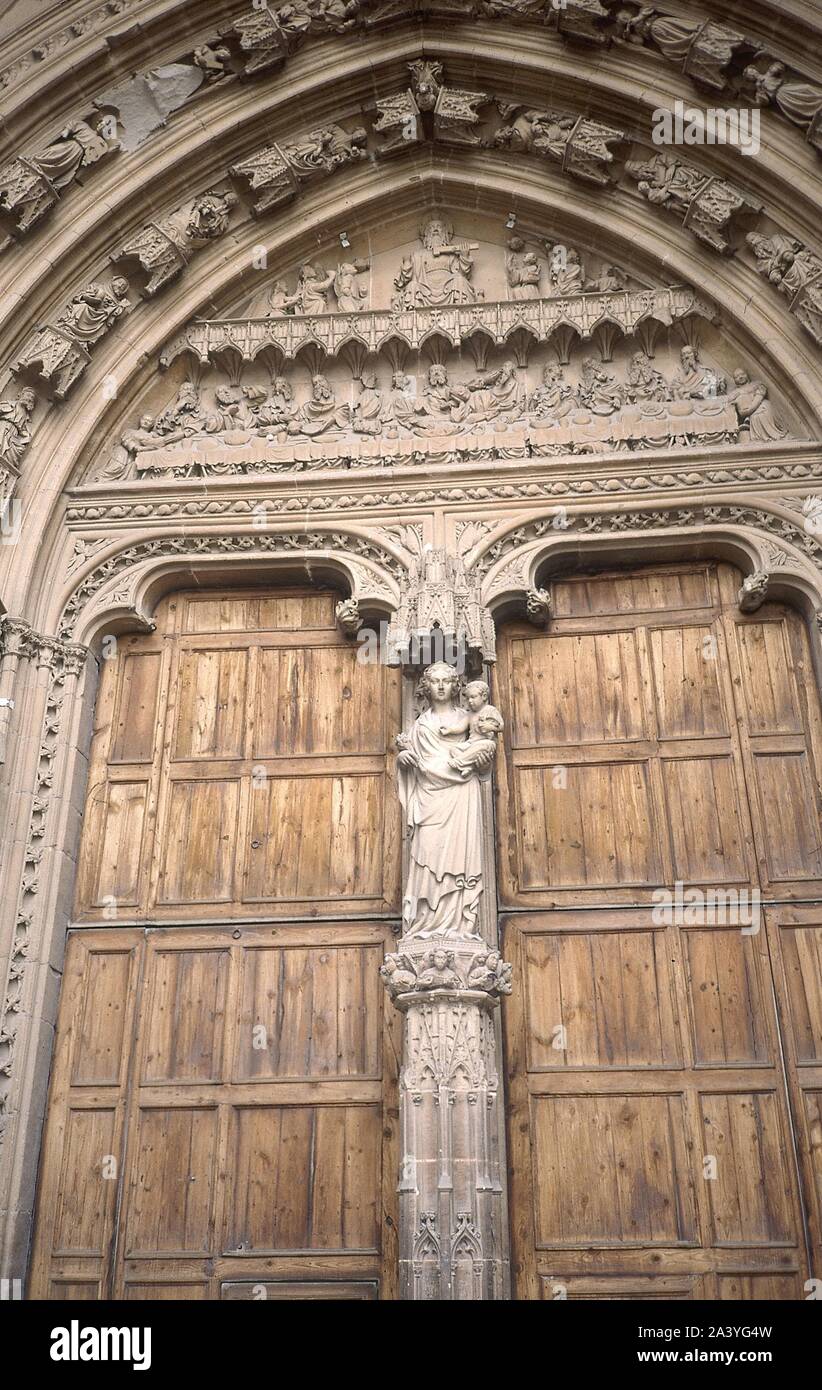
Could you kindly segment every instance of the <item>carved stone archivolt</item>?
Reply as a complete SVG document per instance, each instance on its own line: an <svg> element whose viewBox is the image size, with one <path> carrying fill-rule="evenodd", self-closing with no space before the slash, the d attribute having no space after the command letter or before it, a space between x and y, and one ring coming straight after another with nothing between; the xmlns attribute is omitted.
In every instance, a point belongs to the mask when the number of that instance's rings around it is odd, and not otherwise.
<svg viewBox="0 0 822 1390"><path fill-rule="evenodd" d="M122 270L130 274L139 268L146 277L141 292L150 299L166 284L181 274L195 252L224 234L228 229L231 209L237 205L237 196L232 190L208 192L190 200L168 216L149 223L114 252L111 259Z"/></svg>
<svg viewBox="0 0 822 1390"><path fill-rule="evenodd" d="M550 414L553 440L531 435L538 382L518 380L520 405L513 409L515 370L524 373L525 342L550 342L564 369L574 340L594 335L605 362L625 333L651 342L653 324L712 310L696 304L683 309L680 291L637 291L620 267L604 264L587 274L578 251L545 240L537 247L518 235L509 238L505 296L491 299L478 281L471 240L454 235L446 219L435 218L421 229L421 244L396 267L393 294L383 309L370 310L369 257L353 255L330 266L305 263L292 285L281 279L260 292L244 325L222 320L198 324L171 345L164 358L191 352L200 363L230 351L251 362L267 355L285 365L302 353L317 356L311 399L293 413L294 382L270 402L241 397L231 381L214 400L204 450L193 472L225 469L238 463L212 444L227 432L268 429L265 446L250 449L252 471L311 461L288 452L292 437L350 438L353 448L339 454L342 461L374 457L374 440L406 434L416 438L462 432L501 418L504 429L526 425L525 447L589 451L786 437L764 396L766 381L750 382L749 409L741 392L711 422L700 405L682 423L680 410L663 415L632 399L627 380L620 410L593 410L569 432ZM234 164L223 180L143 226L108 254L124 275L95 279L30 333L10 370L51 401L62 401L87 370L93 350L132 306L131 290L151 298L180 276L193 257L227 232L240 199L227 178L258 214L294 197L304 186L381 153L428 142L540 160L602 189L615 184L677 215L687 229L714 250L728 255L746 240L764 274L788 299L792 315L817 342L822 342L822 284L817 254L786 230L759 231L761 205L742 188L675 155L637 146L622 131L577 112L545 108L451 85L439 59L412 61L406 93L379 99L366 124L332 122L282 139ZM0 171L0 196L19 233L45 217L62 187L130 142L127 127L107 124L99 112L77 119L37 154ZM342 403L321 369L327 354L379 354L393 339L417 352L431 333L487 357L483 341L513 346L513 356L455 386L397 368L385 373L354 371ZM655 14L654 21L618 24L613 36L668 51L681 45L687 70L706 75L717 35L703 26L670 27ZM173 77L192 92L219 84L238 69L242 24L228 43L200 46L183 61L139 78L148 87ZM747 62L743 79L757 94L816 128L812 96L772 63L761 70ZM310 32L340 33L363 22L366 6L330 23L314 8L271 24L285 35L283 57ZM149 453L153 426L146 415L132 424L106 478L123 477L137 454ZM714 77L748 50L737 35L718 44L725 56ZM14 490L17 463L1 456L4 495ZM437 409L437 387L470 393ZM263 458L270 444L287 451L281 458ZM20 452L19 443L3 438L4 454ZM140 459L140 468L184 466ZM269 22L254 14L248 35ZM396 16L373 12L375 24ZM429 368L440 378L444 363Z"/></svg>
<svg viewBox="0 0 822 1390"><path fill-rule="evenodd" d="M198 535L164 535L123 548L95 564L76 580L70 597L66 603L59 624L60 640L72 640L82 619L87 624L91 613L109 614L118 607L140 616L138 578L160 561L169 559L183 563L206 562L230 556L240 560L263 558L303 565L311 572L326 555L333 558L341 574L348 577L354 600L376 600L378 607L395 607L400 584L407 573L404 564L395 552L361 531L312 529L298 531L257 529L236 534ZM123 577L127 580L123 597L114 598Z"/></svg>

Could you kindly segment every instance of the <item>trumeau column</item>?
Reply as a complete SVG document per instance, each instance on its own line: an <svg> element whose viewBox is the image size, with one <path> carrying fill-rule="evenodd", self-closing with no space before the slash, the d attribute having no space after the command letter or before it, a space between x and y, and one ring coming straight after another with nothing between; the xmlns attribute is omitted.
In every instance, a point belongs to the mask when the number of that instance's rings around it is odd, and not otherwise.
<svg viewBox="0 0 822 1390"><path fill-rule="evenodd" d="M392 999L403 1015L403 1055L400 1082L401 1163L400 1180L400 1288L403 1299L444 1300L493 1300L507 1297L508 1253L501 1142L501 1118L494 1014L502 994L510 993L511 969L481 935L481 908L487 880L483 809L484 793L503 720L488 701L488 686L480 680L463 684L454 667L438 661L424 671L419 689L428 707L397 740L399 789L409 833L402 934L395 953L386 958L381 974Z"/></svg>

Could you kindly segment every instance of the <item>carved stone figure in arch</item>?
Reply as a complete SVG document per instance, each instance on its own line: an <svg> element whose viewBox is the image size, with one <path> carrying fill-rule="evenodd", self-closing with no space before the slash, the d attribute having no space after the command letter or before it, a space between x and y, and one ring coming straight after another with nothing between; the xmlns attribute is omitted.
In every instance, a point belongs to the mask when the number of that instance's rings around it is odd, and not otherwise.
<svg viewBox="0 0 822 1390"><path fill-rule="evenodd" d="M420 230L421 249L404 260L395 279L396 294L393 307L397 309L453 304L471 303L482 297L471 284L473 265L471 252L477 249L477 243L454 240L453 228L442 218L435 215Z"/></svg>

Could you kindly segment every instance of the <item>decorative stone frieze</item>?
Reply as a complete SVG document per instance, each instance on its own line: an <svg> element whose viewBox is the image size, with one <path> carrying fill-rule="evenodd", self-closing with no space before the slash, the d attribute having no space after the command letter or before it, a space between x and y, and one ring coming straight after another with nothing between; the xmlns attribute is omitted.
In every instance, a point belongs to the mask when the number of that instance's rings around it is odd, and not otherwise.
<svg viewBox="0 0 822 1390"><path fill-rule="evenodd" d="M581 338L590 338L597 324L605 317L623 334L632 335L647 318L664 325L693 315L711 320L717 311L689 287L675 286L666 289L587 294L492 302L469 301L429 307L422 305L349 314L325 313L308 321L288 314L253 320L203 320L192 324L166 346L159 361L165 368L186 352L202 363L212 361L228 346L234 347L244 361L253 361L268 348L275 348L286 361L293 361L301 350L313 343L326 355L334 356L353 337L370 353L376 353L390 334L396 336L411 350L417 350L434 329L456 348L480 331L502 346L517 328L525 328L537 342L546 343L565 325Z"/></svg>
<svg viewBox="0 0 822 1390"><path fill-rule="evenodd" d="M165 557L191 559L230 556L268 556L275 555L311 559L322 552L339 554L348 564L348 557L370 561L378 571L398 584L406 574L405 566L387 549L368 536L353 531L303 530L270 532L256 531L238 534L194 535L165 535L130 546L102 561L79 580L63 612L59 628L61 640L70 641L74 636L77 623L87 606L105 585L143 563Z"/></svg>
<svg viewBox="0 0 822 1390"><path fill-rule="evenodd" d="M402 257L391 310L305 314L308 299L324 310L333 285L338 301L355 304L365 297L364 259L330 270L313 263L302 268L295 296L278 280L268 296L279 304L262 319L195 322L163 352L165 366L188 354L201 383L184 382L159 414L145 414L121 435L112 455L100 463L97 478L200 476L227 471L272 472L434 460L448 454L476 460L488 449L503 457L623 451L654 447L779 441L789 437L789 429L770 400L768 385L738 366L730 377L704 361L690 341L680 348L678 370L666 375L642 347L621 362L620 375L608 369L623 332L651 345L650 332L679 322L690 340L695 321L712 311L690 289L591 291L572 296L482 301L482 280L474 274L477 244L461 241L444 218L434 218L422 229L421 250ZM519 237L510 239L504 269L512 294L527 290L551 267ZM464 359L448 366L441 347L434 362L419 357L423 375L396 366L422 350L434 331L440 343L468 344L480 371L466 376ZM202 363L222 367L226 353L238 358L231 383L220 382L209 396ZM587 284L579 252L566 248L559 276ZM574 342L589 335L605 357L586 355L566 373ZM309 349L313 357L308 394L295 360ZM494 366L488 361L491 347L505 349ZM612 266L600 279L614 281L623 274ZM267 386L258 361L273 373ZM557 357L538 351L549 344Z"/></svg>
<svg viewBox="0 0 822 1390"><path fill-rule="evenodd" d="M20 659L27 659L49 670L49 682L44 713L36 784L34 789L18 903L0 1009L0 1151L2 1149L9 1118L9 1097L15 1080L16 1044L23 1006L44 844L50 808L55 763L59 753L64 710L70 701L76 679L82 671L89 653L86 647L37 632L22 620L4 618L0 631L0 670L10 656L15 663Z"/></svg>

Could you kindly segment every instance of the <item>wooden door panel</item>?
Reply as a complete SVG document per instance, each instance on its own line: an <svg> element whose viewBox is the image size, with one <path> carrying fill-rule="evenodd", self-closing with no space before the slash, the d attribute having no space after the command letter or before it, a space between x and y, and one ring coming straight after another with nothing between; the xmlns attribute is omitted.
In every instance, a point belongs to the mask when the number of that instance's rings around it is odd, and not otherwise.
<svg viewBox="0 0 822 1390"><path fill-rule="evenodd" d="M296 777L272 775L252 793L249 843L243 899L250 903L355 899L381 901L383 882L384 777L381 773L340 776L313 774Z"/></svg>
<svg viewBox="0 0 822 1390"><path fill-rule="evenodd" d="M126 1176L126 1212L124 1250L126 1258L164 1256L208 1256L213 1248L213 1219L215 1197L217 1140L219 1115L216 1106L191 1106L179 1104L172 1107L138 1107L136 1115L132 1165Z"/></svg>
<svg viewBox="0 0 822 1390"><path fill-rule="evenodd" d="M634 632L614 632L560 636L550 644L536 638L515 641L512 645L512 678L515 695L513 736L517 747L639 739L647 736L641 692L642 676Z"/></svg>
<svg viewBox="0 0 822 1390"><path fill-rule="evenodd" d="M195 904L230 903L235 899L236 850L239 828L240 784L238 780L205 779L176 781L169 785L158 903L167 906L191 906Z"/></svg>
<svg viewBox="0 0 822 1390"><path fill-rule="evenodd" d="M822 915L816 906L783 906L760 914L756 892L797 900L822 895L819 806L820 710L806 632L797 615L775 604L742 616L735 601L741 577L727 565L659 567L644 574L573 578L554 584L552 624L543 635L513 623L500 639L496 699L507 719L497 794L501 890L505 954L514 964L515 992L503 1004L515 1289L518 1298L803 1298L805 1279L822 1269ZM675 913L649 905L675 886L713 891L715 905Z"/></svg>
<svg viewBox="0 0 822 1390"><path fill-rule="evenodd" d="M378 665L358 662L356 648L335 646L291 649L261 648L259 659L252 756L256 759L343 754L384 754L386 745L384 698L382 673ZM295 689L302 693L299 701L292 698Z"/></svg>
<svg viewBox="0 0 822 1390"><path fill-rule="evenodd" d="M244 952L240 999L240 1020L236 1041L234 1079L238 1081L269 1080L318 1080L337 1077L375 1078L379 1076L383 1002L379 969L382 959L381 946L325 945L301 947L264 946Z"/></svg>
<svg viewBox="0 0 822 1390"><path fill-rule="evenodd" d="M780 1096L774 1091L715 1093L706 1090L699 1095L706 1157L716 1159L716 1176L706 1183L711 1219L711 1243L716 1246L795 1246L797 1242L796 1213L791 1199L792 1177L788 1147L789 1129L782 1111Z"/></svg>
<svg viewBox="0 0 822 1390"><path fill-rule="evenodd" d="M800 1289L808 1275L801 1202L770 982L769 952L765 934L743 937L737 928L689 928L655 924L646 908L517 915L504 921L504 946L521 986L502 1006L509 1095L508 1132L516 1297L621 1296L612 1281L622 1279L625 1297L640 1297L630 1278L652 1281L658 1276L702 1280L687 1297L718 1297L716 1279L725 1272L739 1276L747 1298L777 1271L791 1290ZM545 1292L556 1281L576 1288L576 1294ZM645 998L646 1038L635 1011Z"/></svg>
<svg viewBox="0 0 822 1390"><path fill-rule="evenodd" d="M177 714L173 750L174 760L241 758L245 748L248 668L248 650L188 648L181 651L177 675Z"/></svg>
<svg viewBox="0 0 822 1390"><path fill-rule="evenodd" d="M659 739L691 739L728 736L728 714L723 697L723 685L714 646L715 638L711 626L704 624L684 627L649 628L651 662L654 681L654 705Z"/></svg>
<svg viewBox="0 0 822 1390"><path fill-rule="evenodd" d="M522 889L526 892L536 889L588 889L607 886L646 885L662 878L661 853L651 805L647 764L632 761L577 764L560 767L517 767L515 777L517 825Z"/></svg>
<svg viewBox="0 0 822 1390"><path fill-rule="evenodd" d="M683 1144L682 1097L676 1094L640 1095L610 1089L608 1093L540 1095L532 1099L532 1130L537 1250L555 1251L565 1247L641 1245L645 1248L693 1244L697 1236L692 1178Z"/></svg>
<svg viewBox="0 0 822 1390"><path fill-rule="evenodd" d="M399 674L378 663L364 664L335 627L334 594L249 592L231 596L177 595L159 605L156 632L124 641L120 656L103 667L76 901L77 921L195 920L199 918L306 915L330 917L399 910L401 825L397 797L386 795L393 732L400 727Z"/></svg>
<svg viewBox="0 0 822 1390"><path fill-rule="evenodd" d="M605 931L530 934L522 941L526 959L525 990L528 1072L596 1068L667 1067L677 1065L681 1058L669 962L663 930ZM608 989L607 1010L602 991Z"/></svg>
<svg viewBox="0 0 822 1390"><path fill-rule="evenodd" d="M680 932L692 1054L696 1067L726 1067L771 1066L775 1061L766 1024L770 976L754 937L742 934L738 927L683 927Z"/></svg>
<svg viewBox="0 0 822 1390"><path fill-rule="evenodd" d="M495 696L507 719L497 787L502 905L518 907L597 905L609 901L648 903L657 887L676 882L750 885L776 897L806 899L822 892L822 718L805 627L796 612L769 604L755 616L738 613L739 574L723 566L667 567L646 576L623 575L559 581L553 586L554 616L549 632L537 635L524 624L510 624L500 644Z"/></svg>
<svg viewBox="0 0 822 1390"><path fill-rule="evenodd" d="M661 762L662 779L665 791L665 808L672 844L674 879L689 884L748 883L751 874L741 827L745 823L739 793L739 780L733 759L725 754L708 758L696 757L673 759L663 758Z"/></svg>
<svg viewBox="0 0 822 1390"><path fill-rule="evenodd" d="M815 807L816 798L809 757L804 750L789 753L769 752L755 754L753 761L762 814L764 861L768 884L794 883L799 880L812 880L818 883L822 877L822 833Z"/></svg>
<svg viewBox="0 0 822 1390"><path fill-rule="evenodd" d="M205 949L157 951L150 979L147 984L147 1014L141 1070L142 1079L148 1085L219 1081L223 1074L223 1056L230 961L230 952L226 947Z"/></svg>
<svg viewBox="0 0 822 1390"><path fill-rule="evenodd" d="M289 1280L296 1284L346 1280L380 1287L382 1297L391 1297L395 1286L396 1075L397 1019L379 982L379 966L393 934L379 923L166 929L148 934L117 927L71 934L39 1195L31 1295L45 1298L56 1279L64 1282L69 1297L166 1298L219 1297L222 1282Z"/></svg>
<svg viewBox="0 0 822 1390"><path fill-rule="evenodd" d="M808 1229L815 1275L822 1278L822 907L816 904L773 907L766 912L768 946L774 966L774 976L791 1105L808 1212Z"/></svg>
<svg viewBox="0 0 822 1390"><path fill-rule="evenodd" d="M378 1252L378 1213L381 1134L380 1105L258 1106L234 1109L229 1154L231 1171L236 1177L223 1244L224 1252L251 1251L260 1254L314 1250L342 1253L351 1250Z"/></svg>
<svg viewBox="0 0 822 1390"><path fill-rule="evenodd" d="M127 1106L128 1072L138 999L142 948L140 932L116 928L104 933L71 936L67 947L45 1131L41 1154L35 1233L30 1282L31 1297L52 1297L55 1280L71 1299L98 1298L109 1285L109 1266L122 1172Z"/></svg>
<svg viewBox="0 0 822 1390"><path fill-rule="evenodd" d="M162 655L159 651L133 652L125 654L123 678L119 688L114 732L109 759L109 763L143 763L151 761L157 728L162 669Z"/></svg>

